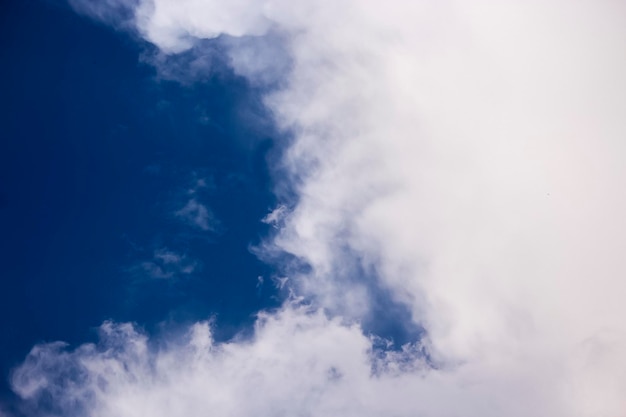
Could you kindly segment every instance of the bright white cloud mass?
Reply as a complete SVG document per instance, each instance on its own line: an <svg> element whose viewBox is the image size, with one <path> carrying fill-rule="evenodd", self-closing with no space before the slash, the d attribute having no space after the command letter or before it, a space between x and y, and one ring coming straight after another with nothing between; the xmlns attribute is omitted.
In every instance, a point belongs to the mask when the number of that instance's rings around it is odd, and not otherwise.
<svg viewBox="0 0 626 417"><path fill-rule="evenodd" d="M278 312L261 313L253 337L222 343L212 342L210 324L195 324L186 336L151 340L127 324L103 324L101 343L67 351L59 344L36 346L12 379L16 392L37 408L46 403L51 415L112 417L117 416L477 416L626 417L626 271L626 77L626 3L614 0L403 1L327 0L144 0L126 4L116 0L105 14L108 21L125 6L138 33L168 56L185 52L207 38L225 44L234 71L255 81L272 79L277 86L264 97L277 125L293 138L280 163L299 199L282 207L276 235L258 250L263 257L286 251L304 260L311 269L288 271L293 295ZM377 348L382 343L357 324L374 320L371 306L378 288L409 310L412 322L425 332L401 352ZM95 10L90 3L74 1L80 11Z"/></svg>

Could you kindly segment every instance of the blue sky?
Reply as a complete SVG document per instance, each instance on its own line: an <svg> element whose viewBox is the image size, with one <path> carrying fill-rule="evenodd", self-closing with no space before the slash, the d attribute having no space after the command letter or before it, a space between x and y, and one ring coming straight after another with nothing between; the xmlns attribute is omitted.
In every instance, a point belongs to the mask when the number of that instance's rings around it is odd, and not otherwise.
<svg viewBox="0 0 626 417"><path fill-rule="evenodd" d="M320 0L9 0L0 9L0 417L345 416L458 417L577 417L620 416L626 414L626 316L623 250L626 245L626 141L626 5L610 0L404 1Z"/></svg>
<svg viewBox="0 0 626 417"><path fill-rule="evenodd" d="M258 122L265 116L257 94L246 81L225 71L213 78L189 88L170 81L159 81L152 66L138 62L145 45L137 44L129 37L74 13L69 6L59 2L13 1L2 3L2 29L0 178L1 214L0 346L3 395L8 395L7 374L37 342L60 340L77 343L96 338L94 330L103 320L134 321L148 328L163 321L186 322L216 314L225 338L242 325L251 323L253 312L276 304L269 267L260 262L248 249L267 233L269 226L259 221L274 205L266 159L273 149L271 125ZM193 200L210 210L210 229L186 220L185 215L175 215ZM176 258L162 259L164 254L186 258L181 268ZM258 276L264 276L268 282L258 289ZM186 266L193 270L188 273L180 271ZM161 275L154 268L165 269Z"/></svg>

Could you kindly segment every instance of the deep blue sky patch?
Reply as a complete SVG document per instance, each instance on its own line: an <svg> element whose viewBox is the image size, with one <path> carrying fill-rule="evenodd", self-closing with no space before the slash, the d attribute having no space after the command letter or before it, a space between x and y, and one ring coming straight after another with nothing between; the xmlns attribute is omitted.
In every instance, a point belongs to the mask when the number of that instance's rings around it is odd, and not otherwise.
<svg viewBox="0 0 626 417"><path fill-rule="evenodd" d="M63 340L73 344L96 338L93 329L106 319L134 321L148 328L162 322L184 322L216 315L224 338L249 322L254 312L277 303L268 280L258 289L258 277L272 274L248 249L267 233L267 226L258 221L274 206L265 159L273 147L271 127L253 122L265 119L257 92L225 70L193 87L156 79L155 69L139 60L147 46L75 14L67 6L50 2L13 0L0 5L0 279L0 386L4 397L9 395L6 379L11 367L20 362L35 342Z"/></svg>

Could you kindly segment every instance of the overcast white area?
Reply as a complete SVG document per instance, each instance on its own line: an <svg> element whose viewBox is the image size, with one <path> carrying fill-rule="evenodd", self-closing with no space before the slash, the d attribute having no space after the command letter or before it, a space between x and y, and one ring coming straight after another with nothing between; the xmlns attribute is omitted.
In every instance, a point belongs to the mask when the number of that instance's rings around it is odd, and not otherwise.
<svg viewBox="0 0 626 417"><path fill-rule="evenodd" d="M278 226L277 236L259 251L285 250L311 264L311 271L288 276L296 295L312 300L313 308L293 307L293 299L279 312L262 316L253 339L212 344L208 325L200 324L159 350L128 325L104 324L102 345L86 345L71 353L56 345L37 346L12 380L18 394L35 402L44 396L59 406L58 415L125 416L477 416L626 417L626 261L626 2L607 0L410 1L144 0L134 6L134 24L143 37L168 54L182 53L200 40L225 34L245 39L228 43L234 71L247 77L263 77L280 67L280 87L265 98L278 126L295 137L282 161L300 198L291 212L280 206L264 220ZM355 324L371 315L371 287L357 275L361 270L410 310L413 322L427 331L421 343L382 358L372 351L372 340ZM276 51L285 51L290 65L259 65L280 56ZM279 48L267 47L267 36L285 43ZM423 344L433 362L419 355Z"/></svg>

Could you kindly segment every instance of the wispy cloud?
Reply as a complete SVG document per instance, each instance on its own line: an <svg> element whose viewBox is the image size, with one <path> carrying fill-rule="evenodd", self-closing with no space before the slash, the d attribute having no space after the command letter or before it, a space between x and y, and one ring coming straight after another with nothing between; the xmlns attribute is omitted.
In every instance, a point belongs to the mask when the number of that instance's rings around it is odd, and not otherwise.
<svg viewBox="0 0 626 417"><path fill-rule="evenodd" d="M117 28L128 30L134 30L134 10L141 2L141 0L67 0L77 12L85 15L113 26Z"/></svg>
<svg viewBox="0 0 626 417"><path fill-rule="evenodd" d="M271 225L275 228L279 228L282 224L284 219L288 213L288 210L286 206L281 204L267 214L262 220L262 222Z"/></svg>
<svg viewBox="0 0 626 417"><path fill-rule="evenodd" d="M220 223L208 205L201 202L201 198L213 192L215 188L214 180L211 176L199 177L197 173L193 173L194 178L191 185L186 191L187 200L183 207L179 209L174 213L176 217L192 227L205 231L215 232L219 229Z"/></svg>
<svg viewBox="0 0 626 417"><path fill-rule="evenodd" d="M155 251L151 260L139 262L136 266L130 269L135 272L140 272L146 274L151 278L158 279L168 279L192 274L198 270L199 266L197 261L189 258L189 256L162 248Z"/></svg>
<svg viewBox="0 0 626 417"><path fill-rule="evenodd" d="M205 205L199 202L195 198L191 198L184 207L177 211L176 211L175 215L190 225L205 231L215 231L219 223L209 208Z"/></svg>

